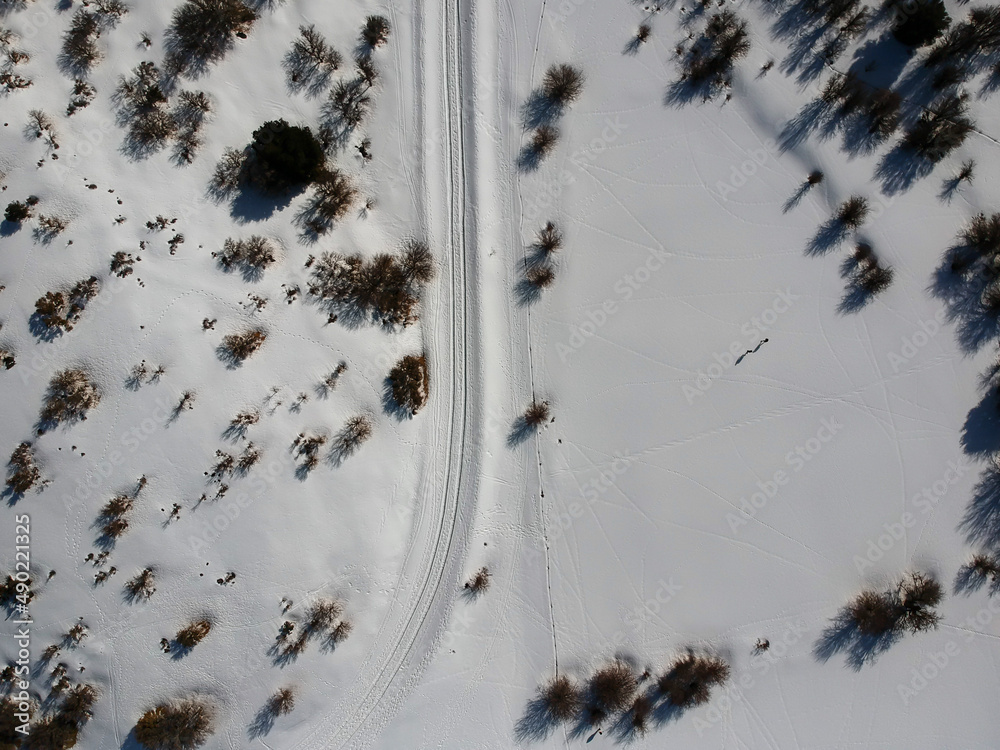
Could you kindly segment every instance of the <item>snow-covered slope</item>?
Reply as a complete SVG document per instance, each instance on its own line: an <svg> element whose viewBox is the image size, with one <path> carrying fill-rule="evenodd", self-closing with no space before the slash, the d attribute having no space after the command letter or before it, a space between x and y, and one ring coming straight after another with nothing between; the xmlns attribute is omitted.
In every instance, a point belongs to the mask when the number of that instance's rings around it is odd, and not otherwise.
<svg viewBox="0 0 1000 750"><path fill-rule="evenodd" d="M968 218L996 206L1000 115L980 76L967 85L976 132L927 175L894 189L879 168L897 137L866 154L809 114L830 67L806 76L788 61L802 34L778 32L791 4L726 3L749 22L752 50L736 69L731 97L675 105L666 95L681 73L675 47L700 28L701 8L548 0L460 3L266 2L247 39L183 88L205 91L214 102L194 164L178 167L167 149L140 159L126 154L112 96L118 79L144 60L163 61L162 38L176 4L138 4L98 41L106 54L88 78L98 93L87 109L64 116L73 81L57 65L61 37L79 4L41 0L0 17L32 59L17 68L35 84L0 98L0 156L5 202L38 196L36 212L69 219L68 229L48 242L6 224L0 240L0 347L15 353L17 366L2 372L4 456L29 439L48 485L3 507L0 573L14 571L14 516L31 516L33 695L46 697L56 662L101 694L79 747L137 747L129 733L142 712L161 701L197 692L219 708L210 748L501 748L623 742L610 723L575 734L571 725L524 733L537 687L559 671L580 681L616 655L657 676L687 647L708 648L729 660L732 679L708 704L655 722L638 746L992 748L996 725L982 698L995 686L996 605L987 590L953 592L958 571L980 547L963 525L980 476L997 441L979 378L993 360L992 330L954 321L935 281ZM243 147L258 124L276 118L317 127L324 98L288 90L282 60L302 24L313 24L346 56L367 14L383 13L393 26L388 44L372 53L382 75L369 118L334 160L360 186L360 204L317 243L303 239L298 199L272 212L211 200L207 186L223 149ZM408 236L428 240L437 266L416 324L397 332L333 322L307 295L309 254L394 252ZM909 569L933 573L947 589L937 630L902 639L858 669L844 651L823 655L822 643L841 607L864 586L888 586ZM587 77L582 96L559 118L560 142L535 171L518 167L527 135L521 109L552 63L575 64ZM354 629L347 642L282 662L271 653L279 627L324 597L339 598ZM836 70L856 69L919 100L919 66L876 24L834 63ZM33 435L50 376L70 366L88 370L103 396L84 423ZM29 330L36 298L94 274L103 287L73 330L46 342ZM292 445L299 432L335 433L356 413L373 419L373 437L339 466L322 463L303 480ZM383 410L384 378L402 355L424 351L430 364L430 402L413 420ZM845 310L844 259L862 241L896 272L891 286L860 309ZM251 408L262 416L247 432L264 459L217 500L208 478L218 450L239 453L246 441L225 434L230 419ZM529 304L519 294L526 250L547 220L563 229L554 285ZM257 282L221 270L213 256L227 237L271 237L281 257ZM99 508L146 475L126 532L101 568L93 565ZM873 206L866 224L834 246L815 252L817 231L855 193ZM222 337L251 325L269 332L262 350L235 369L216 356ZM209 637L181 659L162 652L158 643L201 616L214 622ZM263 733L251 729L268 697L285 685L296 688L296 708ZM526 439L511 439L515 422L533 398L550 402L554 421ZM155 569L157 592L146 602L126 604L121 586L146 566ZM89 636L43 666L40 655L82 617ZM54 119L59 150L24 130L35 108ZM130 389L129 371L141 361L166 368L160 380ZM461 583L483 565L493 573L488 593L466 597ZM107 270L117 250L142 257L124 280ZM967 158L977 161L974 181L943 190ZM348 365L333 391L317 387L341 361ZM633 49L628 43L641 22L651 25L650 41ZM370 136L374 160L364 163L354 146ZM157 215L178 220L159 232L145 228ZM194 392L193 409L173 413L184 392ZM805 191L804 178L818 168L824 181ZM3 638L0 655L16 657L13 638ZM270 300L256 313L248 294Z"/></svg>

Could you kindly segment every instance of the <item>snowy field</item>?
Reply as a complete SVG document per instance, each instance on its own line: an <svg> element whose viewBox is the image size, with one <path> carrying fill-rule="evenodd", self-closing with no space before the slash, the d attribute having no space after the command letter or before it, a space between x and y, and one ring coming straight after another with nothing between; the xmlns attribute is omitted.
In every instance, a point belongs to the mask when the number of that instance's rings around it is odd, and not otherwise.
<svg viewBox="0 0 1000 750"><path fill-rule="evenodd" d="M30 517L30 693L36 722L56 711L54 667L98 694L76 746L139 750L135 724L154 705L196 695L215 711L207 748L482 748L606 746L717 748L994 748L997 725L983 698L998 686L999 605L990 585L970 585L969 560L1000 545L997 396L987 377L996 360L997 314L979 303L979 276L950 269L964 227L1000 204L1000 117L990 65L973 66L964 84L972 132L933 166L897 146L935 96L921 51L909 57L880 8L831 63L816 62L823 28L790 0L724 2L747 23L751 50L733 67L732 85L704 101L679 82L688 48L718 6L579 0L456 3L256 2L259 17L222 58L177 79L176 90L204 91L211 103L192 163L178 163L174 141L138 153L115 89L145 59L164 66L164 39L179 3L132 3L97 39L101 57L85 74L68 70L59 50L81 2L0 3L0 24L30 58L5 67L33 83L0 93L2 204L38 196L30 219L0 224L0 345L17 363L1 373L3 458L29 440L43 482L3 497L0 574L15 573L16 526ZM318 237L301 220L308 194L273 200L249 190L223 201L209 189L225 149L244 149L261 123L279 119L320 130L328 89L352 76L356 50L379 69L367 116L326 154L358 189L354 204ZM657 703L645 733L629 730L629 711L590 723L540 717L537 689L559 674L580 685L617 657L632 667L644 694L687 648L724 658L731 672L706 703L682 710ZM414 238L430 246L435 269L410 326L330 316L310 290L316 255L397 253ZM864 589L889 590L910 571L933 576L944 586L938 626L871 646L837 625L846 605ZM900 129L876 144L816 103L826 82L846 70L903 95ZM534 163L528 110L550 66L565 62L583 71L583 93L554 120L561 134L551 151ZM51 377L68 367L86 370L101 396L85 420L36 433ZM313 24L344 57L343 65L318 89L293 85L284 61L302 26ZM52 335L39 328L35 300L93 275L101 288L70 330ZM414 417L390 408L385 378L410 353L427 356L430 398ZM275 637L286 620L301 634L316 603L334 599L353 628L343 642L313 637L291 656ZM551 220L564 234L551 286L532 293L523 281L537 231ZM262 234L276 251L274 263L257 277L219 267L224 241ZM869 296L851 287L852 254L861 242L894 274L889 287ZM134 495L125 534L102 541L100 509L116 495ZM263 329L265 344L240 365L219 354L227 334ZM354 451L328 455L345 423L366 415L373 434ZM219 450L239 457L251 441L262 457L245 471L210 478ZM373 13L390 21L387 42L360 53L358 32ZM867 198L870 212L854 230L830 218L851 195ZM17 662L17 599L7 602L0 658ZM202 618L212 629L190 652L160 644ZM128 601L124 584L147 567L155 574L155 594ZM299 434L327 437L318 466L304 471ZM267 716L268 698L287 686L296 697L290 714ZM89 105L65 114L77 77L96 90ZM533 398L552 412L536 432L520 423ZM119 278L108 265L119 250L135 256L134 273ZM485 565L492 585L477 597L462 586ZM229 424L240 411L260 414L242 435ZM30 124L37 109L53 122L40 138ZM41 216L64 218L65 229L46 235ZM970 7L946 1L954 26ZM64 637L78 621L87 629L78 644ZM956 181L963 163L972 159L973 179Z"/></svg>

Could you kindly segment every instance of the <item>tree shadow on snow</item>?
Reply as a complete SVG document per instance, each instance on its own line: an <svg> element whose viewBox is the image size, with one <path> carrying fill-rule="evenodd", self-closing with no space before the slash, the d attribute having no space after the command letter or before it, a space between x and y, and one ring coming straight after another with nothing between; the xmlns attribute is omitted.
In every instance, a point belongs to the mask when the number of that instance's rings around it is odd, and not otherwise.
<svg viewBox="0 0 1000 750"><path fill-rule="evenodd" d="M838 654L844 653L847 666L857 671L874 661L900 639L901 635L898 631L893 630L881 635L867 635L859 630L848 610L844 607L824 630L814 645L813 654L818 661L825 663Z"/></svg>
<svg viewBox="0 0 1000 750"><path fill-rule="evenodd" d="M995 466L990 466L982 472L979 481L973 490L971 498L959 527L969 545L996 550L1000 545L1000 470Z"/></svg>

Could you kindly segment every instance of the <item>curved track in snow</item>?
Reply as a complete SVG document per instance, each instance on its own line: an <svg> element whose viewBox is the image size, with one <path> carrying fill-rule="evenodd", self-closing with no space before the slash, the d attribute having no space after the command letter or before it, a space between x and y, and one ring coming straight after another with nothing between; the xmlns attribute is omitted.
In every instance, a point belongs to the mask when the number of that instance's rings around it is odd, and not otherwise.
<svg viewBox="0 0 1000 750"><path fill-rule="evenodd" d="M477 336L478 262L475 251L475 212L466 179L474 135L463 119L463 111L472 112L470 44L463 44L461 15L472 13L468 4L461 10L458 0L447 0L442 4L421 5L415 10L418 101L426 108L440 102L443 113L427 109L424 113L423 153L444 151L444 163L424 165L430 231L435 244L443 248L436 299L429 301L427 345L432 374L432 410L425 416L433 422L430 451L415 500L414 529L392 601L351 695L296 746L300 750L370 747L417 681L438 645L458 589L475 498L481 448L481 425L479 403L469 403L480 379L480 350Z"/></svg>

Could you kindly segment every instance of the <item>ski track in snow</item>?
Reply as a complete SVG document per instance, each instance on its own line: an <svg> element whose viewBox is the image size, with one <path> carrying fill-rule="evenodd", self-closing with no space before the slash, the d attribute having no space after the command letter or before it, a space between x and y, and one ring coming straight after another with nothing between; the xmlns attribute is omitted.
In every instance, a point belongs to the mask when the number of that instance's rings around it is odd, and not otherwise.
<svg viewBox="0 0 1000 750"><path fill-rule="evenodd" d="M448 198L446 245L449 251L447 301L450 320L444 358L436 357L433 365L450 376L449 388L440 390L436 403L448 409L445 440L432 440L445 466L441 488L431 483L431 472L427 469L416 502L422 506L421 518L431 524L422 540L417 581L400 579L392 606L399 606L399 591L417 590L415 601L407 604L400 623L384 644L377 644L369 651L376 654L370 685L354 690L346 715L334 729L330 725L340 717L340 709L316 726L295 748L368 747L401 704L402 692L412 688L434 651L454 596L449 584L462 558L456 546L464 544L465 524L473 505L478 450L469 401L469 378L474 377L478 363L475 339L476 331L468 325L475 293L468 279L475 274L475 247L468 236L468 218L476 209L469 204L466 185L468 134L462 119L463 104L471 94L458 3L447 2L442 15L442 60L443 71L448 164L446 191ZM427 76L426 61L421 55L418 72ZM443 343L436 338L431 345L438 354ZM423 38L422 52L432 49ZM378 637L385 638L385 621ZM425 140L436 137L425 131Z"/></svg>

